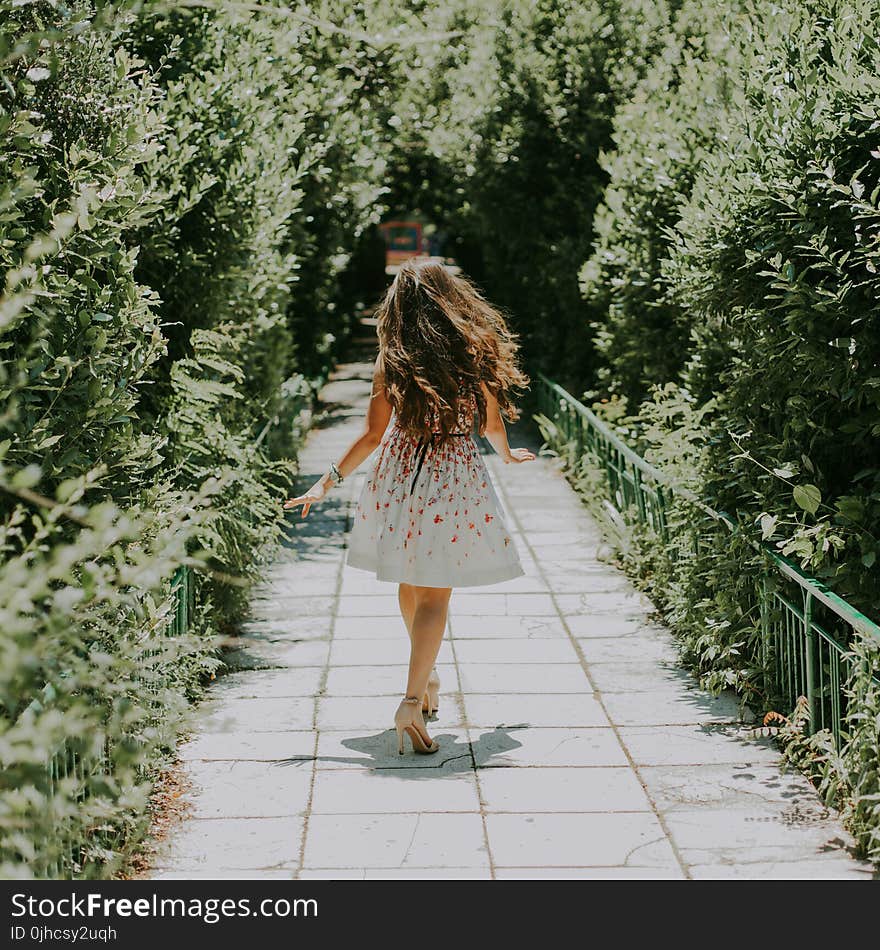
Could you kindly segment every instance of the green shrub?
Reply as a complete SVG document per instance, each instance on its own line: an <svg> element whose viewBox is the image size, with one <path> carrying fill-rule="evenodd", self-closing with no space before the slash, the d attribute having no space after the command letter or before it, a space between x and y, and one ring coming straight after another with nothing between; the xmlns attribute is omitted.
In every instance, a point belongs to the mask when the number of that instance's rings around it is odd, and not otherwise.
<svg viewBox="0 0 880 950"><path fill-rule="evenodd" d="M693 312L682 304L663 278L662 265L669 253L671 238L668 230L677 223L700 165L736 124L742 108L742 95L735 80L740 54L735 38L742 0L719 3L690 0L682 5L630 100L614 112L613 150L601 158L609 181L595 215L595 250L580 272L581 288L595 314L594 326L597 363L592 385L606 395L621 397L634 409L647 397L651 388L678 378L689 356Z"/></svg>
<svg viewBox="0 0 880 950"><path fill-rule="evenodd" d="M175 735L185 696L211 662L193 634L170 641L166 636L170 573L187 557L186 544L199 523L203 501L175 490L165 474L162 434L145 425L140 406L166 348L154 292L137 279L136 229L156 213L157 200L144 186L143 166L159 146L162 129L156 110L159 96L147 70L121 46L113 33L82 28L89 5L80 2L66 15L40 4L3 13L20 38L52 27L55 44L30 56L9 55L3 67L0 256L5 283L0 301L2 416L0 420L0 508L2 512L0 580L0 758L4 764L0 794L0 864L4 876L92 875L117 864L127 839L138 831L144 801L145 763Z"/></svg>
<svg viewBox="0 0 880 950"><path fill-rule="evenodd" d="M690 311L696 328L687 381L694 394L717 393L718 412L710 428L703 492L708 503L754 524L764 512L763 533L840 593L871 612L879 576L877 560L880 519L880 479L875 440L880 431L880 325L877 320L880 256L876 235L880 214L880 163L872 134L880 117L880 81L876 73L878 46L872 28L880 9L875 1L842 5L816 1L754 10L741 40L743 64L738 78L746 105L738 136L731 135L702 166L676 229L676 238L664 270L680 305Z"/></svg>
<svg viewBox="0 0 880 950"><path fill-rule="evenodd" d="M870 614L877 584L878 468L872 442L878 429L876 285L878 165L870 135L878 116L877 47L870 28L877 12L876 3L732 3L724 5L683 4L674 30L631 101L615 114L615 152L605 161L611 180L596 218L598 237L594 253L581 272L583 287L597 313L599 373L581 378L580 385L609 393L631 414L615 423L652 459L660 459L710 506L741 521L746 538L765 537ZM755 629L747 607L752 588L736 560L749 558L747 543L721 570L717 555L692 558L675 603L681 628L716 631L694 647L698 664L747 690L756 684ZM728 548L724 529L717 529L714 547Z"/></svg>
<svg viewBox="0 0 880 950"><path fill-rule="evenodd" d="M280 9L259 16L221 7L180 13L164 5L0 3L6 31L0 44L0 264L5 277L0 304L0 546L0 762L0 867L6 876L104 877L119 869L144 828L147 795L154 771L173 747L188 701L218 664L217 634L234 627L243 610L246 588L284 524L279 502L295 470L292 453L297 412L330 364L333 338L344 339L348 321L340 309L340 277L362 231L378 217L384 142L369 103L389 94L350 68L369 41L349 29L345 41ZM170 581L182 563L197 569L198 607L186 631L170 621L177 601ZM345 5L328 2L324 13L342 22ZM341 108L360 96L359 109Z"/></svg>

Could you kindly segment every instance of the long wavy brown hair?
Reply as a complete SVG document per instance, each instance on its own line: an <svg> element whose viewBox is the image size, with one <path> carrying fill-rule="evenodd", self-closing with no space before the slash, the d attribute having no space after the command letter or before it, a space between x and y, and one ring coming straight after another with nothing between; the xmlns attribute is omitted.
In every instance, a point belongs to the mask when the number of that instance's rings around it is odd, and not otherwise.
<svg viewBox="0 0 880 950"><path fill-rule="evenodd" d="M513 401L515 391L528 387L529 379L518 365L518 342L502 314L490 304L470 281L431 261L410 261L401 266L377 311L377 325L380 348L380 374L400 428L423 437L430 437L432 419L442 441L455 429L460 399L470 392L476 396L479 431L483 435L486 424L486 401L480 382L484 383L497 400L504 418L514 422L520 414Z"/></svg>

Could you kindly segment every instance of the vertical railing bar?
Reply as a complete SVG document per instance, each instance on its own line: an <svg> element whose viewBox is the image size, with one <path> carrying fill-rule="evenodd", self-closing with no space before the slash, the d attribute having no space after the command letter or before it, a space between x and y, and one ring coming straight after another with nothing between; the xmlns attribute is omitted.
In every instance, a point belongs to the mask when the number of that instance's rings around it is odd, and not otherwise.
<svg viewBox="0 0 880 950"><path fill-rule="evenodd" d="M767 575L763 573L759 586L759 605L761 636L762 679L765 695L770 696L771 664L770 637L770 581Z"/></svg>
<svg viewBox="0 0 880 950"><path fill-rule="evenodd" d="M832 730L835 747L839 749L841 728L840 677L840 653L836 650L832 650L830 654L832 658L829 672L831 683L831 702Z"/></svg>
<svg viewBox="0 0 880 950"><path fill-rule="evenodd" d="M815 667L816 663L816 635L813 626L813 600L811 592L805 592L804 599L804 623L805 640L804 644L806 693L810 715L810 733L815 732L817 727L817 718L816 673Z"/></svg>

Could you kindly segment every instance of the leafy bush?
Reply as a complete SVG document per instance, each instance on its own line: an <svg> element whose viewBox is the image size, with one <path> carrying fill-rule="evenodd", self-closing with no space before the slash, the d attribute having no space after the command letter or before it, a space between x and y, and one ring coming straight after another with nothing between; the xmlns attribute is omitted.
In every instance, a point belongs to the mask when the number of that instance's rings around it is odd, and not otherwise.
<svg viewBox="0 0 880 950"><path fill-rule="evenodd" d="M163 635L170 606L167 582L199 520L189 515L203 503L176 490L164 473L163 435L143 424L139 405L166 350L154 292L136 279L137 247L130 234L156 211L156 198L143 187L142 167L159 146L161 127L156 111L157 92L143 66L106 32L87 29L88 4L78 3L67 17L43 5L3 12L20 37L40 32L44 16L56 30L54 45L32 55L7 57L2 112L2 268L7 276L0 304L2 335L2 560L0 590L2 670L0 736L3 766L0 859L6 876L95 873L135 830L144 795L142 766L160 741L173 737L183 698L206 666L207 639L199 652L191 636L168 643ZM76 754L78 772L57 782L59 756L67 761Z"/></svg>
<svg viewBox="0 0 880 950"><path fill-rule="evenodd" d="M678 378L690 353L690 336L693 316L663 279L662 266L670 251L670 228L677 223L701 164L730 133L742 110L742 94L734 80L740 55L735 36L743 3L736 1L706 4L703 0L689 0L680 7L652 62L629 100L615 111L613 138L614 150L601 157L609 181L595 215L595 250L580 272L581 288L595 314L597 362L594 385L602 393L623 398L634 409L647 398L652 387Z"/></svg>
<svg viewBox="0 0 880 950"><path fill-rule="evenodd" d="M597 313L599 372L579 380L611 398L621 428L651 458L662 458L707 504L741 521L746 537L769 539L836 590L870 613L877 584L878 468L872 441L878 429L876 285L878 161L871 135L878 117L877 46L869 25L876 20L877 4L731 2L725 5L683 4L664 46L630 102L615 113L615 152L604 161L611 180L595 219L599 240L581 275L584 290ZM715 634L696 651L721 679L739 680L743 670L755 670L746 600L750 587L735 563L745 549L720 573L712 555L693 559L677 608L698 630L703 609L711 604ZM717 545L728 547L721 528Z"/></svg>
<svg viewBox="0 0 880 950"><path fill-rule="evenodd" d="M0 546L0 761L0 866L6 876L106 876L118 868L144 828L144 809L153 772L175 740L186 705L217 665L217 636L240 618L246 586L283 524L279 503L296 464L266 451L292 453L296 414L325 370L348 325L338 303L342 273L362 231L378 217L383 153L373 110L341 108L359 96L369 105L370 77L350 69L369 42L353 24L339 37L280 8L257 16L226 8L170 13L164 5L75 2L69 5L0 3L6 28L0 48L0 266L6 276L0 299L0 392ZM178 599L170 580L184 563L198 571L198 608L187 631L170 622ZM342 21L346 5L328 2L323 13Z"/></svg>
<svg viewBox="0 0 880 950"><path fill-rule="evenodd" d="M760 567L751 543L768 540L869 615L876 610L880 478L874 442L880 430L878 387L877 254L880 158L874 138L880 116L876 30L878 4L870 0L847 4L814 1L742 4L683 4L674 34L633 98L615 117L616 153L605 160L611 181L595 221L599 240L581 274L598 330L597 346L602 362L598 378L587 371L579 383L605 394L617 427L712 508L727 513L739 526L735 534L676 502L669 513L688 556L650 534L631 538L629 561L679 633L684 654L710 688L733 685L760 708L776 708L768 688L753 578ZM791 749L815 771L868 852L877 857L876 763L877 699L870 677L877 651L858 637L853 645L864 680L851 683L858 710L839 754L829 755L822 734Z"/></svg>
<svg viewBox="0 0 880 950"><path fill-rule="evenodd" d="M880 167L872 134L880 117L880 81L876 75L877 43L871 29L880 7L869 1L849 5L811 1L754 12L743 40L744 62L739 78L747 108L741 132L706 161L676 229L677 237L665 271L682 306L692 311L696 327L690 375L694 392L718 391L719 414L712 428L704 491L709 503L750 520L766 511L763 533L854 602L871 611L878 580L877 537L880 520L880 477L874 441L880 432L880 331L877 319ZM721 366L710 382L700 367Z"/></svg>

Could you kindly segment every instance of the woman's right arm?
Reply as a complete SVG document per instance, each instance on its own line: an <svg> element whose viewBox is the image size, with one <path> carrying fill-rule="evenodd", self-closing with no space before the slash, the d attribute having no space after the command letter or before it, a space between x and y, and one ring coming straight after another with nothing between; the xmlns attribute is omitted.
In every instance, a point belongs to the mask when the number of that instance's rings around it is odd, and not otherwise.
<svg viewBox="0 0 880 950"><path fill-rule="evenodd" d="M380 358L377 358L374 368L371 396L362 433L354 440L336 464L339 474L346 477L357 469L360 464L377 448L388 425L393 410L387 399L381 367ZM335 483L328 470L304 495L289 500L284 503L284 508L289 509L299 505L303 506L302 517L306 517L312 504L322 499L326 493Z"/></svg>
<svg viewBox="0 0 880 950"><path fill-rule="evenodd" d="M345 478L354 471L379 445L390 420L392 408L387 398L381 366L381 358L377 357L374 367L371 396L367 411L363 432L350 446L337 463L338 470Z"/></svg>
<svg viewBox="0 0 880 950"><path fill-rule="evenodd" d="M484 381L481 385L486 403L486 423L484 432L482 433L505 463L517 463L534 460L536 455L526 448L510 449L506 428L496 397L487 386Z"/></svg>

